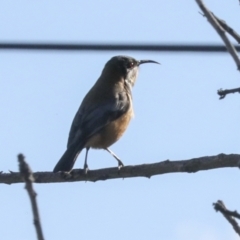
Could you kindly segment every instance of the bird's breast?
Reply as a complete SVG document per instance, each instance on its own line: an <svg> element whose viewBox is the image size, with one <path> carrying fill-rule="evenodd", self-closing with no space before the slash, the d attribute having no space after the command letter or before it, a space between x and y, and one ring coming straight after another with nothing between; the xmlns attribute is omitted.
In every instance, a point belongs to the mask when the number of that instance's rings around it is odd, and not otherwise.
<svg viewBox="0 0 240 240"><path fill-rule="evenodd" d="M126 130L132 117L133 117L133 108L131 103L128 111L115 120L109 123L102 129L96 134L90 138L85 146L85 147L98 148L107 148L120 139L120 138Z"/></svg>

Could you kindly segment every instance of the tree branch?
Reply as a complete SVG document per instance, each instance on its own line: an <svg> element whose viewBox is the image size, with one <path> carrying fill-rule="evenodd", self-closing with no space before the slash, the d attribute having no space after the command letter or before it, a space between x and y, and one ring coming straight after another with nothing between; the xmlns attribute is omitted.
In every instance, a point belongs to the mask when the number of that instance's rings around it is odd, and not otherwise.
<svg viewBox="0 0 240 240"><path fill-rule="evenodd" d="M236 49L234 47L229 40L225 34L225 30L223 27L225 26L226 28L226 22L224 26L222 19L219 23L219 21L217 21L221 19L216 19L214 14L209 11L206 7L201 0L196 0L197 3L202 11L203 11L204 15L212 26L217 32L222 39L225 44L228 51L233 58L237 66L237 69L240 70L240 60L238 57ZM228 25L227 27L229 28Z"/></svg>
<svg viewBox="0 0 240 240"><path fill-rule="evenodd" d="M194 158L189 160L171 161L168 160L156 163L131 166L126 166L120 169L119 171L117 167L94 170L89 170L88 174L85 176L83 169L75 169L70 173L58 172L60 173L46 172L37 172L33 173L34 178L36 183L56 183L65 182L88 181L95 182L101 180L107 180L121 178L144 177L149 178L153 176L162 174L179 172L194 173L198 171L208 170L220 168L233 167L240 167L240 154L231 154L229 155L221 154L214 156L207 156L198 158ZM10 184L24 182L19 172L12 172L8 173L0 173L0 183Z"/></svg>
<svg viewBox="0 0 240 240"><path fill-rule="evenodd" d="M38 239L39 240L44 240L43 234L41 226L40 218L39 216L37 203L36 199L36 195L37 195L33 188L32 183L33 181L34 183L34 178L31 170L28 164L25 162L24 157L22 154L19 154L18 157L20 174L19 174L25 182L26 183L25 187L28 193L31 203L34 220L34 223Z"/></svg>
<svg viewBox="0 0 240 240"><path fill-rule="evenodd" d="M211 13L215 18L224 30L230 35L240 44L240 37L237 32L228 25L227 24L225 21L219 18L215 15L214 14L212 11Z"/></svg>
<svg viewBox="0 0 240 240"><path fill-rule="evenodd" d="M236 211L230 211L225 207L224 203L220 200L219 200L215 203L213 203L214 207L214 208L216 211L220 211L227 220L232 226L238 235L240 236L240 228L238 224L234 218L232 217L237 217L239 220L240 216Z"/></svg>
<svg viewBox="0 0 240 240"><path fill-rule="evenodd" d="M226 90L219 89L217 92L217 93L220 97L219 98L220 100L224 98L225 98L225 96L231 93L240 93L240 88L236 88L234 89L224 89Z"/></svg>

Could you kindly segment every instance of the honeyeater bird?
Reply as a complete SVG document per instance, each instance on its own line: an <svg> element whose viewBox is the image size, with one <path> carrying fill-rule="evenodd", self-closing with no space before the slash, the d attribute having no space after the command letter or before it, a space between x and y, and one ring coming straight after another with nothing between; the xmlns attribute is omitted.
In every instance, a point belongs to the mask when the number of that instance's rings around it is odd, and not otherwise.
<svg viewBox="0 0 240 240"><path fill-rule="evenodd" d="M122 161L108 148L121 137L125 131L133 115L132 90L136 80L139 66L145 63L159 63L151 60L137 60L131 57L125 56L114 56L106 63L99 78L84 98L73 120L70 131L66 150L54 168L53 172L63 171L70 172L78 156L82 149L86 148L86 152L84 166L85 173L87 173L88 168L87 161L88 152L90 148L101 149L107 150L118 162L118 166L120 169L123 165Z"/></svg>

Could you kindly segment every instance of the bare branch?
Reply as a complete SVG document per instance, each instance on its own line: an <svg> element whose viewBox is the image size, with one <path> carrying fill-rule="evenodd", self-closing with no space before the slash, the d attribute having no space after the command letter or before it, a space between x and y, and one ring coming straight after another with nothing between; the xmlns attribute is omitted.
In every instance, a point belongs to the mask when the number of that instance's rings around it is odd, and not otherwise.
<svg viewBox="0 0 240 240"><path fill-rule="evenodd" d="M225 98L226 95L232 93L238 93L236 92L240 93L240 88L237 88L233 89L224 89L226 90L219 89L217 92L217 94L221 97L218 99L222 99Z"/></svg>
<svg viewBox="0 0 240 240"><path fill-rule="evenodd" d="M212 11L211 13L215 18L224 30L227 32L240 44L240 35L238 35L238 33L233 29L229 26L227 24L225 21L219 18L214 14L213 13Z"/></svg>
<svg viewBox="0 0 240 240"><path fill-rule="evenodd" d="M208 20L209 22L217 32L220 36L225 44L228 51L230 53L234 60L237 66L237 69L240 70L240 60L238 57L236 49L234 47L229 40L225 34L225 30L214 16L206 7L201 0L196 0L197 3L201 9Z"/></svg>
<svg viewBox="0 0 240 240"><path fill-rule="evenodd" d="M221 211L223 213L228 215L229 216L230 216L240 219L240 214L235 210L236 211L231 211L226 208L224 204L221 200L217 200L219 201L217 203L213 203L214 207L216 211Z"/></svg>
<svg viewBox="0 0 240 240"><path fill-rule="evenodd" d="M240 218L240 215L235 211L230 211L225 207L224 203L220 200L219 200L215 203L213 203L214 207L214 208L216 211L220 211L227 220L232 226L238 235L240 236L240 228L238 224L234 218L232 217L235 217Z"/></svg>
<svg viewBox="0 0 240 240"><path fill-rule="evenodd" d="M224 155L226 154L220 154L215 156L209 156L191 159L190 160L170 161L168 160L156 163L131 166L125 166L119 171L117 167L94 170L89 170L88 174L85 176L83 169L75 169L70 173L58 172L60 173L44 172L36 172L33 174L36 183L54 183L67 182L84 181L88 181L95 182L101 180L107 180L120 178L145 177L149 178L153 176L162 174L179 172L194 173L198 171L208 170L220 168L233 167L240 167L240 155L236 154ZM22 176L18 173L2 173L0 176L0 183L11 184L23 182Z"/></svg>
<svg viewBox="0 0 240 240"><path fill-rule="evenodd" d="M22 154L19 154L18 157L19 164L20 176L22 177L26 184L25 187L28 193L31 203L34 220L34 223L38 239L39 240L44 240L43 234L41 226L40 218L39 216L37 203L36 199L36 195L37 195L33 188L32 183L33 181L34 183L34 178L31 170L28 164L25 162L24 157Z"/></svg>

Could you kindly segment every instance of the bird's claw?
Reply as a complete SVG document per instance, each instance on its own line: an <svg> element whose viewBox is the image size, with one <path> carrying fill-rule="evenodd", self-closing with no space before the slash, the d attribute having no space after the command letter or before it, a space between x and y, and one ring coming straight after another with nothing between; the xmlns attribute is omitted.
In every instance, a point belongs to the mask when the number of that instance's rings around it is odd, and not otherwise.
<svg viewBox="0 0 240 240"><path fill-rule="evenodd" d="M87 164L84 164L84 174L87 175L87 174L89 170L89 169Z"/></svg>
<svg viewBox="0 0 240 240"><path fill-rule="evenodd" d="M72 177L72 176L71 172L63 171L59 171L59 172L63 178L67 180L67 179L71 179Z"/></svg>
<svg viewBox="0 0 240 240"><path fill-rule="evenodd" d="M124 167L124 165L121 160L118 160L118 170L121 170L122 167Z"/></svg>

